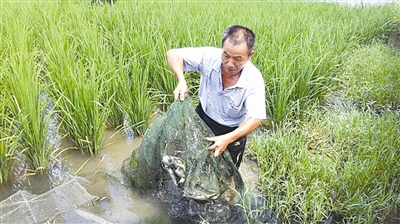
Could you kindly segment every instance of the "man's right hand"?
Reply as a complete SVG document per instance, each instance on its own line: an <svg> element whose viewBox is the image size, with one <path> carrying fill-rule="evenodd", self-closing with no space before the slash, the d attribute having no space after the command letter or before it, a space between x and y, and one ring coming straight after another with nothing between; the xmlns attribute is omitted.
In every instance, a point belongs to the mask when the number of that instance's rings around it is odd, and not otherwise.
<svg viewBox="0 0 400 224"><path fill-rule="evenodd" d="M175 89L173 93L174 93L174 97L176 99L174 100L179 99L182 101L184 100L187 94L187 90L188 90L186 82L179 82L178 86Z"/></svg>
<svg viewBox="0 0 400 224"><path fill-rule="evenodd" d="M170 49L167 53L167 58L169 66L173 73L176 77L178 81L178 84L174 91L174 96L175 100L179 98L182 102L184 100L188 89L184 75L183 66L183 59L180 54L178 49Z"/></svg>

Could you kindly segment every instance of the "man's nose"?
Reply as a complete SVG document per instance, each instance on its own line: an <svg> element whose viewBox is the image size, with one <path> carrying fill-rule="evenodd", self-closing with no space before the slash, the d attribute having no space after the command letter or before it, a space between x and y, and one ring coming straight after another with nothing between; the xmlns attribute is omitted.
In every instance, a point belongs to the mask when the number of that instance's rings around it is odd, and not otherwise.
<svg viewBox="0 0 400 224"><path fill-rule="evenodd" d="M233 60L232 59L228 59L226 65L229 67L234 67L235 66Z"/></svg>

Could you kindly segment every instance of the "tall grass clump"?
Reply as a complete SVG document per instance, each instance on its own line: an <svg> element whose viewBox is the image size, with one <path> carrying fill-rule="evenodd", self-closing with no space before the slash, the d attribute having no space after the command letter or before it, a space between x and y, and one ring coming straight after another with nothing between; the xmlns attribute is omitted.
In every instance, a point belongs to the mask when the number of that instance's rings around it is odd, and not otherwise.
<svg viewBox="0 0 400 224"><path fill-rule="evenodd" d="M127 12L120 13L112 8L105 7L97 8L95 12L102 12L94 14L92 19L94 24L98 24L99 30L103 35L105 44L110 55L109 59L114 65L110 65L110 69L115 68L115 74L111 82L108 83L109 94L113 94L113 99L110 107L113 113L108 120L116 120L115 115L119 116L120 122L114 126L121 126L125 120L125 125L121 128L131 128L138 134L143 134L149 125L150 119L154 111L154 106L150 99L149 87L154 79L150 74L157 71L150 70L154 63L145 63L152 61L147 58L149 53L142 49L147 47L148 38L139 33L136 22L131 14ZM115 23L115 21L126 21L125 25L128 29Z"/></svg>
<svg viewBox="0 0 400 224"><path fill-rule="evenodd" d="M130 126L139 134L142 135L147 129L150 123L150 120L154 112L154 108L149 99L148 88L148 83L152 78L146 75L148 67L141 67L138 62L141 58L132 57L129 62L129 66L125 70L120 73L121 79L129 83L124 84L129 88L125 88L118 90L124 98L119 98L121 103L120 102L121 109L124 113L129 122Z"/></svg>
<svg viewBox="0 0 400 224"><path fill-rule="evenodd" d="M259 187L266 200L265 211L271 211L274 219L287 223L293 221L299 223L314 223L327 220L333 207L331 200L331 189L329 185L336 175L337 164L335 152L331 152L327 150L313 151L308 149L308 142L303 133L290 124L286 124L281 130L273 132L257 137L252 140L255 157L261 169L260 174L260 182ZM322 135L317 137L323 138L326 136Z"/></svg>
<svg viewBox="0 0 400 224"><path fill-rule="evenodd" d="M396 115L386 114L380 117L370 113L352 111L348 113L335 113L329 112L317 112L302 122L286 124L282 129L257 137L253 141L253 148L255 157L261 168L261 181L259 186L267 200L266 210L273 211L277 219L286 222L295 221L299 223L314 223L332 220L349 223L372 223L376 221L382 221L395 205L400 202L398 184L400 180L400 141Z"/></svg>
<svg viewBox="0 0 400 224"><path fill-rule="evenodd" d="M338 123L331 129L335 136L341 136L335 140L343 147L337 150L341 153L341 160L345 165L340 167L340 175L335 185L336 193L335 207L338 214L345 214L346 221L358 223L363 222L368 223L383 220L394 205L400 203L399 193L400 173L400 144L398 122L398 118L395 114L385 113L380 116L374 114L354 112L345 117L339 115L334 117L333 122Z"/></svg>
<svg viewBox="0 0 400 224"><path fill-rule="evenodd" d="M13 157L14 152L18 143L18 137L14 130L15 130L14 123L12 119L10 118L8 109L6 108L10 105L8 101L10 99L9 94L5 94L7 93L4 83L3 77L0 74L0 87L3 91L0 92L0 152L0 184L6 181L8 177L10 169L9 166L10 161Z"/></svg>
<svg viewBox="0 0 400 224"><path fill-rule="evenodd" d="M71 139L83 153L95 154L101 149L103 141L103 135L106 125L108 110L102 103L100 98L104 92L96 81L96 70L94 66L81 60L77 67L73 61L73 66L68 68L64 67L63 73L58 73L52 65L54 59L49 58L48 61L50 65L48 69L52 72L51 79L56 91L54 95L61 98L59 105L63 123L63 127ZM69 58L71 61L75 59ZM64 77L62 80L60 76Z"/></svg>
<svg viewBox="0 0 400 224"><path fill-rule="evenodd" d="M261 42L256 43L256 53L254 57L255 64L261 67L267 85L266 89L267 97L270 103L269 111L272 121L278 123L292 116L297 117L315 100L321 100L332 86L336 85L336 70L342 62L345 52L355 48L358 44L369 42L388 26L393 14L392 7L383 7L379 8L369 7L364 8L339 6L335 4L317 4L291 3L285 7L274 5L274 13L267 13L261 17L263 21L269 21L255 30Z"/></svg>
<svg viewBox="0 0 400 224"><path fill-rule="evenodd" d="M376 43L371 45L361 46L348 53L346 58L343 63L342 69L343 73L339 77L342 81L342 85L345 91L343 96L349 99L354 103L364 108L371 107L376 110L389 109L394 109L400 105L400 56L398 51L386 45L380 43Z"/></svg>
<svg viewBox="0 0 400 224"><path fill-rule="evenodd" d="M95 154L101 149L103 141L103 135L108 117L109 113L108 105L111 100L104 97L107 91L107 84L110 79L105 78L108 73L106 64L102 65L103 60L109 59L98 37L97 30L92 26L83 22L82 14L75 13L64 19L63 17L53 18L54 14L47 14L43 12L42 14L44 22L40 27L38 35L46 52L46 63L48 64L49 76L49 81L53 88L52 95L56 98L60 98L59 105L61 118L63 122L63 128L68 136L83 153ZM75 27L75 30L69 30L68 27Z"/></svg>
<svg viewBox="0 0 400 224"><path fill-rule="evenodd" d="M31 40L33 37L33 28L30 27L31 22L26 14L20 16L26 19L24 27L17 23L7 23L6 30L8 39L3 67L5 88L8 90L12 100L10 100L10 117L14 120L16 132L20 132L21 138L19 145L22 154L26 156L35 171L41 172L47 170L52 152L56 146L47 141L47 135L49 131L49 123L52 113L52 108L47 108L48 102L47 97L43 97L41 75L44 71L43 67L40 62L41 55Z"/></svg>

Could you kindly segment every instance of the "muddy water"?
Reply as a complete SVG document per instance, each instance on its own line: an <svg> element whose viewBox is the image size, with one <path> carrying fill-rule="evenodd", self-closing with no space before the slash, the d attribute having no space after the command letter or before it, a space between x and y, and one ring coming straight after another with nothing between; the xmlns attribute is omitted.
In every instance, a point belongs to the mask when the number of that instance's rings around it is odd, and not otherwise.
<svg viewBox="0 0 400 224"><path fill-rule="evenodd" d="M72 172L76 175L83 177L92 182L86 189L91 195L98 196L99 200L92 206L87 209L90 214L94 214L105 220L114 223L154 223L155 220L159 223L170 223L171 220L162 207L146 197L142 197L139 191L130 188L121 172L121 166L124 160L128 158L134 149L138 148L141 142L140 138L129 141L121 134L115 134L108 131L105 135L105 140L103 149L95 156L84 156L78 151L70 151L64 155L64 164L67 164ZM87 219L90 219L86 213L76 215L75 212L71 212L63 215L64 220L75 222L83 216ZM95 222L97 220L88 220Z"/></svg>

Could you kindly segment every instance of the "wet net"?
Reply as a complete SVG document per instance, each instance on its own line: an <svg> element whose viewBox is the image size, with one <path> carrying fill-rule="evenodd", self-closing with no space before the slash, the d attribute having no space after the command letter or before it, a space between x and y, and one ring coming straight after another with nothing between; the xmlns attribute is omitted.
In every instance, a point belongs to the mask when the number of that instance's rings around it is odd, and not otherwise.
<svg viewBox="0 0 400 224"><path fill-rule="evenodd" d="M89 181L81 177L74 177L61 185L42 194L32 194L23 190L17 192L1 202L0 205L1 210L0 217L0 223L43 223L52 219L57 215L64 212L72 210L80 206L89 204L94 201L97 197L90 195L82 185L88 185Z"/></svg>
<svg viewBox="0 0 400 224"><path fill-rule="evenodd" d="M148 129L145 134L141 144L124 163L122 170L129 178L134 186L144 189L156 189L160 184L160 182L171 181L179 188L183 190L183 196L189 199L204 201L216 199L226 191L232 187L240 192L244 190L244 184L239 172L233 163L229 153L225 151L220 157L214 157L213 151L207 150L211 143L204 138L214 136L214 135L193 109L190 99L188 97L183 101L176 100L164 115L156 119ZM235 179L231 183L231 177Z"/></svg>

